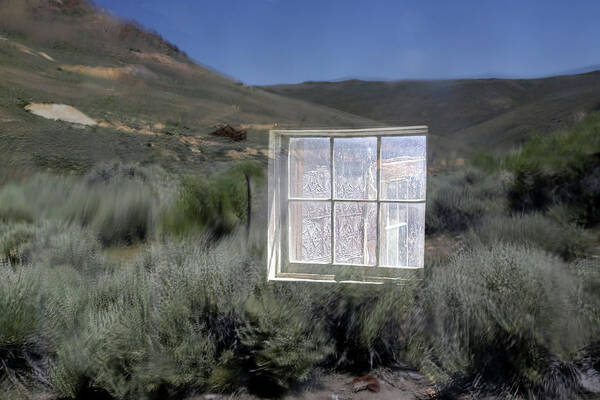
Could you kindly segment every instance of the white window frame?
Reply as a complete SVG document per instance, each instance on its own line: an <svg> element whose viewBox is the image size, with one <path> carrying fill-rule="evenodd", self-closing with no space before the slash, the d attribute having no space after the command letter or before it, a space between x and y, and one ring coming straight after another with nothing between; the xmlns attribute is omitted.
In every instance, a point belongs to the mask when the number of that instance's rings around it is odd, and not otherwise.
<svg viewBox="0 0 600 400"><path fill-rule="evenodd" d="M405 204L426 203L426 198L411 200L381 200L382 185L380 169L381 163L381 137L422 136L427 137L428 126L411 126L387 128L328 130L270 130L269 168L268 243L268 280L292 281L341 282L380 284L388 282L399 282L421 278L422 266L410 266L392 267L380 265L380 230L383 225L381 207L382 203ZM334 195L334 164L333 143L335 138L361 138L377 137L377 165L376 172L377 198L372 200L350 199L336 199ZM335 264L334 226L335 203L344 201L376 204L377 210L376 219L377 231L375 255L376 261L375 265L350 264ZM331 262L305 262L291 261L289 254L290 250L290 238L289 205L292 201L296 202L307 201L329 202L331 209ZM330 156L331 196L325 199L321 198L316 199L291 197L289 177L290 170L288 152L290 138L330 138ZM398 229L400 225L396 224L392 226L386 226L386 230ZM302 265L307 265L306 269L302 271ZM320 271L315 272L313 266ZM295 270L287 270L292 266ZM331 271L326 270L331 266Z"/></svg>

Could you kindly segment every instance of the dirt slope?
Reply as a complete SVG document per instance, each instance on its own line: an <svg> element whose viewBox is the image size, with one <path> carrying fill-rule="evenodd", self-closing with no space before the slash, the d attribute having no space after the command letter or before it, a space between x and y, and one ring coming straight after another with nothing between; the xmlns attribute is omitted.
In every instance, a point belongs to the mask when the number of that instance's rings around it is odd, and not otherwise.
<svg viewBox="0 0 600 400"><path fill-rule="evenodd" d="M242 152L250 157L262 158L267 142L266 132L273 126L313 127L330 126L362 127L382 124L367 119L299 100L284 97L236 82L191 60L182 52L156 34L145 30L133 23L122 21L91 3L80 0L0 0L0 79L0 168L23 169L84 170L96 162L108 159L162 164L168 168L194 171L219 168L220 163L232 162L231 153ZM30 103L61 104L72 106L98 123L95 127L83 130L67 122L46 120L27 112L24 107ZM218 124L240 125L248 130L249 141L236 144L206 136ZM246 152L248 146L258 151Z"/></svg>

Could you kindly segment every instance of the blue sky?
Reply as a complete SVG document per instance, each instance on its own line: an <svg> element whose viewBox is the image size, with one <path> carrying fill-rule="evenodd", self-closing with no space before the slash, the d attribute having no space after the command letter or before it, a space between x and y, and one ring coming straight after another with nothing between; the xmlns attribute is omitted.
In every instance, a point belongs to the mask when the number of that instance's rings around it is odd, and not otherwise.
<svg viewBox="0 0 600 400"><path fill-rule="evenodd" d="M310 80L332 80L344 78L395 80L403 79L496 76L538 77L600 64L600 0L538 0L451 0L443 1L421 0L129 0L95 0L100 4L120 16L136 20L178 46L194 59L248 84L294 83Z"/></svg>

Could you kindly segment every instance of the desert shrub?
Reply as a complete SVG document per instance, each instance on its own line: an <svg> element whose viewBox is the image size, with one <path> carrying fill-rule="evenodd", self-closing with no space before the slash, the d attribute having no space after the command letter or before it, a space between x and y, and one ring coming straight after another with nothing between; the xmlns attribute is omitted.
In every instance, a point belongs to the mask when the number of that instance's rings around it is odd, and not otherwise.
<svg viewBox="0 0 600 400"><path fill-rule="evenodd" d="M267 291L258 296L250 297L245 304L244 315L244 322L239 329L240 346L234 352L237 359L241 362L239 367L247 374L246 384L252 392L272 396L278 394L296 384L307 381L318 364L327 358L331 350L328 343L328 338L318 317L310 314L310 309L303 308L300 303L271 294Z"/></svg>
<svg viewBox="0 0 600 400"><path fill-rule="evenodd" d="M117 180L138 180L145 181L151 179L152 175L156 173L160 174L160 168L153 166L141 166L133 164L123 164L119 162L103 162L92 167L85 176L86 183L93 184L100 182L106 183Z"/></svg>
<svg viewBox="0 0 600 400"><path fill-rule="evenodd" d="M473 168L467 168L450 175L428 177L428 197L426 215L426 233L463 231L468 227L478 222L483 215L499 213L504 209L504 183L507 179L499 174L487 174L480 170Z"/></svg>
<svg viewBox="0 0 600 400"><path fill-rule="evenodd" d="M502 387L512 387L523 393L530 391L542 394L564 389L574 395L578 384L573 374L573 355L590 342L594 336L593 330L582 311L580 301L590 304L589 296L577 297L579 281L565 263L542 251L527 247L504 244L499 244L490 248L478 247L456 255L449 264L434 270L430 280L424 289L421 312L426 315L422 331L431 345L429 360L441 370L455 384L480 382L479 386L492 390ZM552 382L566 385L550 387Z"/></svg>
<svg viewBox="0 0 600 400"><path fill-rule="evenodd" d="M553 219L544 215L536 213L516 216L498 216L484 218L481 223L468 235L467 242L472 243L482 243L488 246L494 246L500 243L523 244L529 244L562 257L567 260L585 255L593 241L589 234L581 228L565 223L560 223Z"/></svg>
<svg viewBox="0 0 600 400"><path fill-rule="evenodd" d="M118 304L95 310L87 307L85 316L74 335L65 337L58 345L56 352L56 361L51 372L51 378L54 389L62 396L71 398L84 397L94 392L104 392L115 398L136 398L145 392L137 370L148 355L148 346L146 342L147 328L144 323L144 313L138 303Z"/></svg>
<svg viewBox="0 0 600 400"><path fill-rule="evenodd" d="M23 193L16 184L9 184L1 188L0 195L0 223L19 222L33 222L34 216Z"/></svg>
<svg viewBox="0 0 600 400"><path fill-rule="evenodd" d="M133 243L146 240L156 232L156 220L164 207L171 202L173 188L166 173L159 168L139 167L111 163L110 167L99 166L83 178L39 174L19 183L10 184L0 188L0 219L38 223L46 219L55 219L75 223L83 227L90 227L104 246L108 246Z"/></svg>
<svg viewBox="0 0 600 400"><path fill-rule="evenodd" d="M327 364L332 367L357 372L363 372L379 366L389 366L403 359L407 335L405 320L413 299L412 285L408 284L403 286L389 285L380 287L345 285L340 285L330 288L317 287L311 296L314 300L312 307L314 313L322 315L329 335L333 339L334 351Z"/></svg>
<svg viewBox="0 0 600 400"><path fill-rule="evenodd" d="M51 309L60 315L53 325L58 334L56 356L51 375L52 385L61 396L69 398L100 393L119 399L188 394L204 390L209 387L215 366L236 348L239 338L237 330L244 323L243 306L256 284L254 280L239 279L239 272L249 267L245 252L231 250L241 248L235 237L211 245L202 240L170 242L153 245L125 270L108 270L105 274L93 277L75 274L80 278L61 279L61 283L53 282ZM253 272L246 276L252 278Z"/></svg>
<svg viewBox="0 0 600 400"><path fill-rule="evenodd" d="M45 298L41 288L40 279L34 274L27 270L14 270L0 267L0 390L9 390L10 386L25 384L27 379L24 374L30 374L34 371L42 371L40 364L45 364L47 340L45 340L44 327L45 322L42 311ZM10 385L2 384L6 380Z"/></svg>
<svg viewBox="0 0 600 400"><path fill-rule="evenodd" d="M572 269L578 278L578 289L574 295L579 304L580 309L589 323L590 326L594 327L594 332L598 332L600 328L600 270L598 261L594 258L584 258L574 262ZM598 368L600 366L600 358L594 358Z"/></svg>
<svg viewBox="0 0 600 400"><path fill-rule="evenodd" d="M25 254L24 247L34 235L35 230L33 225L24 223L6 223L0 227L0 263L4 262L12 264L20 263L24 260Z"/></svg>
<svg viewBox="0 0 600 400"><path fill-rule="evenodd" d="M70 266L82 272L98 272L107 267L106 262L101 253L101 246L93 233L75 225L57 221L42 221L38 225L24 224L10 224L0 228L0 261L5 260L12 264L36 264L43 265L48 268L64 265Z"/></svg>
<svg viewBox="0 0 600 400"><path fill-rule="evenodd" d="M498 156L486 151L482 150L477 150L472 156L469 161L469 165L487 172L491 172L498 171L501 166L501 162Z"/></svg>
<svg viewBox="0 0 600 400"><path fill-rule="evenodd" d="M156 332L152 329L149 276L138 268L131 267L124 270L112 271L93 277L82 275L72 268L58 269L49 286L51 291L49 304L46 312L52 317L52 327L55 337L55 347L54 358L48 378L54 391L64 398L86 398L92 396L121 399L128 398L143 398L157 386L154 371L150 366L154 354L160 354L154 346Z"/></svg>
<svg viewBox="0 0 600 400"><path fill-rule="evenodd" d="M105 197L99 202L99 206L90 226L97 234L99 239L104 245L129 244L146 240L153 228L153 202L151 190L143 185L131 183L122 187L110 188L109 195Z"/></svg>
<svg viewBox="0 0 600 400"><path fill-rule="evenodd" d="M28 271L13 271L9 269L2 269L0 272L1 276L0 283L0 348L5 349L10 346L25 344L33 335L37 333L41 327L42 323L38 310L41 300L41 295L39 290L40 282Z"/></svg>
<svg viewBox="0 0 600 400"><path fill-rule="evenodd" d="M101 245L92 232L75 225L63 223L56 221L44 221L37 229L34 238L23 248L32 263L46 267L69 266L83 273L97 274L109 268L108 264L103 255Z"/></svg>
<svg viewBox="0 0 600 400"><path fill-rule="evenodd" d="M264 170L260 165L248 162L237 165L213 177L193 176L186 177L182 180L178 197L171 211L165 216L164 225L167 231L176 234L183 234L191 232L207 230L218 237L230 232L240 223L248 220L250 213L251 201L249 197L250 185L250 180L261 181L264 176Z"/></svg>

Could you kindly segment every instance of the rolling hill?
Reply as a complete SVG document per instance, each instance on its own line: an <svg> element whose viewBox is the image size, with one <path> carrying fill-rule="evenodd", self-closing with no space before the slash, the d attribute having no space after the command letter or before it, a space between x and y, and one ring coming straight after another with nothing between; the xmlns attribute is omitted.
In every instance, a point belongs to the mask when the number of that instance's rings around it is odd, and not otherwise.
<svg viewBox="0 0 600 400"><path fill-rule="evenodd" d="M382 124L358 116L278 95L234 81L206 67L197 64L175 46L132 22L123 21L92 3L84 0L0 0L0 171L18 173L24 170L83 171L99 161L116 160L145 163L158 163L170 169L186 171L206 171L243 157L264 158L268 137L265 133L273 126L315 127L326 126L363 127ZM49 120L28 112L24 108L32 104L65 104L97 122L88 127L58 120ZM221 124L233 124L248 130L248 141L236 142L206 134Z"/></svg>
<svg viewBox="0 0 600 400"><path fill-rule="evenodd" d="M473 79L406 81L385 82L352 80L337 82L308 82L300 84L267 86L263 88L274 93L323 105L391 125L404 125L429 124L431 136L434 140L432 150L435 160L442 161L467 156L477 150L504 151L517 145L532 135L568 128L585 117L591 111L600 109L600 70L584 74L559 76L540 79Z"/></svg>
<svg viewBox="0 0 600 400"><path fill-rule="evenodd" d="M480 149L502 152L513 147L532 135L569 127L600 106L600 71L540 79L470 79L382 82L353 80L338 82L307 82L302 84L255 87L244 85L192 60L174 45L131 21L124 21L87 0L0 0L0 177L39 169L64 172L83 172L98 162L110 160L159 164L171 170L187 172L211 171L242 158L265 159L269 130L273 127L360 127L425 124L430 126L429 153L433 164L450 165ZM30 112L37 103L47 108L49 104L65 104L92 123L88 126L43 118ZM236 125L248 130L248 141L235 142L207 134L222 124Z"/></svg>

